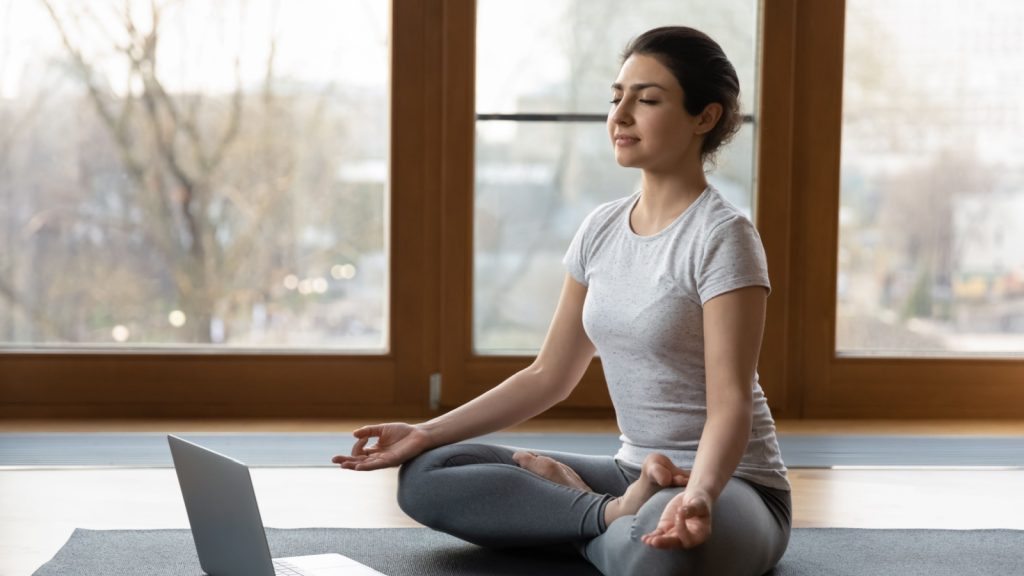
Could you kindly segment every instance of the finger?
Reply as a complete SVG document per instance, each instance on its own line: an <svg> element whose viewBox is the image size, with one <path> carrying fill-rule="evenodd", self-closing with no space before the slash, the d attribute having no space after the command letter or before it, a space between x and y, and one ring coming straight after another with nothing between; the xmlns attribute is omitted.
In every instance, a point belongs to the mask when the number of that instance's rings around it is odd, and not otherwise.
<svg viewBox="0 0 1024 576"><path fill-rule="evenodd" d="M679 539L673 536L667 535L661 535L663 536L649 537L645 537L641 540L644 544L658 549L678 549L683 548L683 545Z"/></svg>
<svg viewBox="0 0 1024 576"><path fill-rule="evenodd" d="M360 471L369 470L376 470L393 466L396 462L396 457L390 453L385 453L381 454L369 456L363 461L358 464L355 469Z"/></svg>
<svg viewBox="0 0 1024 576"><path fill-rule="evenodd" d="M332 462L338 464L343 464L353 462L359 462L365 459L365 456L353 456L341 455L337 455L332 458Z"/></svg>
<svg viewBox="0 0 1024 576"><path fill-rule="evenodd" d="M671 513L663 514L656 527L655 531L666 533L671 531L675 525L676 522L675 515Z"/></svg>
<svg viewBox="0 0 1024 576"><path fill-rule="evenodd" d="M662 516L657 525L653 530L645 535L646 536L654 538L659 538L671 534L675 529L675 514L669 513Z"/></svg>
<svg viewBox="0 0 1024 576"><path fill-rule="evenodd" d="M348 469L361 471L366 470L372 470L377 468L380 466L373 466L375 461L369 457L359 457L357 458L351 458L342 464L342 467Z"/></svg>
<svg viewBox="0 0 1024 576"><path fill-rule="evenodd" d="M370 426L363 426L353 431L353 435L358 438L367 438L375 436L380 436L383 432L383 425L372 425Z"/></svg>
<svg viewBox="0 0 1024 576"><path fill-rule="evenodd" d="M683 548L682 543L679 539L675 530L670 530L666 531L660 530L656 530L641 537L641 541L645 544L655 548L664 549L674 549Z"/></svg>
<svg viewBox="0 0 1024 576"><path fill-rule="evenodd" d="M357 471L369 471L381 469L385 468L390 467L389 463L378 460L373 461L368 461L357 464L353 469Z"/></svg>
<svg viewBox="0 0 1024 576"><path fill-rule="evenodd" d="M708 518L710 515L710 509L706 502L702 500L697 500L690 503L687 507L688 511L687 516L691 518Z"/></svg>
<svg viewBox="0 0 1024 576"><path fill-rule="evenodd" d="M680 473L673 476L673 484L676 486L686 486L688 482L689 475L685 473Z"/></svg>
<svg viewBox="0 0 1024 576"><path fill-rule="evenodd" d="M684 549L691 549L701 545L706 541L709 535L708 533L700 530L690 530L687 536L680 535L679 539Z"/></svg>
<svg viewBox="0 0 1024 576"><path fill-rule="evenodd" d="M687 519L682 522L679 535L685 549L693 548L702 544L707 540L711 532L709 512L703 502L698 501L695 505L689 507L686 513Z"/></svg>
<svg viewBox="0 0 1024 576"><path fill-rule="evenodd" d="M692 510L689 505L680 506L676 519L677 535L684 548L688 548L692 547L693 535L689 528L686 521L692 514Z"/></svg>
<svg viewBox="0 0 1024 576"><path fill-rule="evenodd" d="M650 532L642 536L645 537L656 537L664 535L667 531L659 526Z"/></svg>
<svg viewBox="0 0 1024 576"><path fill-rule="evenodd" d="M365 437L363 438L359 438L353 446L351 450L351 456L360 456L365 454L364 448L369 441L369 437Z"/></svg>

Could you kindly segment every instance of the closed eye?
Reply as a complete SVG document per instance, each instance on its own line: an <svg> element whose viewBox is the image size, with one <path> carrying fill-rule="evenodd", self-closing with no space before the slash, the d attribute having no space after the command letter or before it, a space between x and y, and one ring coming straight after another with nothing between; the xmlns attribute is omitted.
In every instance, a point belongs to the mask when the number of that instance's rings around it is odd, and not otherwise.
<svg viewBox="0 0 1024 576"><path fill-rule="evenodd" d="M638 102L648 105L657 105L660 101L645 99L639 99ZM616 105L621 102L621 98L611 99L609 103Z"/></svg>

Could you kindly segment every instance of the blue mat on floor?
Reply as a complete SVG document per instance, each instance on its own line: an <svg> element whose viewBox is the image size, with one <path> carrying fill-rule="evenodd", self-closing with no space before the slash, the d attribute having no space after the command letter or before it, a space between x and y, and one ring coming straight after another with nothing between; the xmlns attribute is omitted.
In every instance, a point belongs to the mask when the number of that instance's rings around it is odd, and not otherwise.
<svg viewBox="0 0 1024 576"><path fill-rule="evenodd" d="M998 576L1021 574L1024 569L1024 532L1007 530L906 530L794 529L786 556L767 576ZM598 571L575 553L531 550L488 550L425 528L385 529L334 529L313 528L293 530L267 529L271 553L276 557L334 552L344 554L391 576L460 576L464 575L599 576ZM190 533L186 530L95 531L78 529L52 560L41 567L33 576L124 576L142 574L149 576L198 576L202 574Z"/></svg>
<svg viewBox="0 0 1024 576"><path fill-rule="evenodd" d="M957 466L1024 467L1024 438L1003 436L781 435L779 439L784 460L790 468L826 468L836 466ZM39 467L64 466L172 467L164 433L2 433L0 437L0 466ZM354 441L350 434L270 433L178 433L183 437L235 458L253 467L302 467L331 466L330 456L349 452ZM614 454L620 444L615 434L499 433L477 438L474 442L486 442L542 450L551 450L591 454Z"/></svg>

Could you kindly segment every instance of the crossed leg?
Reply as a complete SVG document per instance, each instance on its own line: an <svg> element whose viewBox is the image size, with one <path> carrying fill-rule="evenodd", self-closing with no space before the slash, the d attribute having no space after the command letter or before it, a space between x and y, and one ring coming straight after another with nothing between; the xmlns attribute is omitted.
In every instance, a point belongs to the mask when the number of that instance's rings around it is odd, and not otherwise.
<svg viewBox="0 0 1024 576"><path fill-rule="evenodd" d="M406 463L400 470L398 500L403 510L420 523L484 546L528 546L587 541L603 533L607 525L622 515L635 513L644 502L664 484L681 481L684 473L667 460L647 463L640 474L621 466L612 457L518 450L514 448L482 444L455 444L431 450Z"/></svg>

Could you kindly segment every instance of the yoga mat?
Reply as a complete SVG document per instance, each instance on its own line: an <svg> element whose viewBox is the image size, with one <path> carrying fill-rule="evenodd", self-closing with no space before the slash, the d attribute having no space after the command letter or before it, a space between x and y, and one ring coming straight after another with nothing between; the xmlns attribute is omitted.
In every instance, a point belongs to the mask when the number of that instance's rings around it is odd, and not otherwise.
<svg viewBox="0 0 1024 576"><path fill-rule="evenodd" d="M788 552L770 576L1004 576L1024 573L1024 531L998 530L957 531L929 530L794 529ZM335 552L344 554L391 576L507 575L512 576L600 576L596 570L572 551L486 550L447 535L422 528L388 529L267 529L268 538L274 557ZM77 576L185 576L202 574L191 536L187 530L98 531L77 529L55 557L35 572L34 576L72 575Z"/></svg>
<svg viewBox="0 0 1024 576"><path fill-rule="evenodd" d="M1011 436L985 436L781 435L779 441L784 461L790 468L826 468L835 466L959 466L1024 467L1024 438ZM164 433L2 433L0 437L0 466L42 467L70 466L172 467ZM185 438L235 458L253 467L302 467L331 466L330 457L339 453L348 453L353 443L351 434L267 433L196 434L179 433ZM472 440L542 450L551 450L591 454L614 454L620 445L616 434L498 433Z"/></svg>

